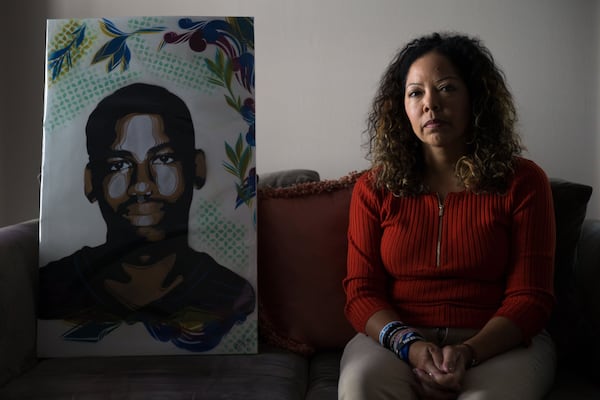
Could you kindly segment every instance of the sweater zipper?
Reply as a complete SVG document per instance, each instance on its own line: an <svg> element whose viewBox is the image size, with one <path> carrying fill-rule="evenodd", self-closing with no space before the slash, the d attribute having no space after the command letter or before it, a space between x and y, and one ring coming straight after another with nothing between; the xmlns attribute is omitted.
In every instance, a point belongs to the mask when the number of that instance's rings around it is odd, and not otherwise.
<svg viewBox="0 0 600 400"><path fill-rule="evenodd" d="M444 210L444 205L441 200L439 194L437 194L439 212L438 215L439 220L438 223L438 232L436 252L436 267L440 268L441 262L441 248L442 234L442 230Z"/></svg>

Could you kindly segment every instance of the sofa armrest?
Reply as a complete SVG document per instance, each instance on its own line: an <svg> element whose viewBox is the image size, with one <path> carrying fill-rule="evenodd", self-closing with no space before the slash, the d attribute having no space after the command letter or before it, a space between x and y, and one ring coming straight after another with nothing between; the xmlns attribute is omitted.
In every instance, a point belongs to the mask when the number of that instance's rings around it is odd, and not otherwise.
<svg viewBox="0 0 600 400"><path fill-rule="evenodd" d="M38 220L33 220L0 228L0 386L35 362L36 358L36 322L35 305L37 289L38 269Z"/></svg>
<svg viewBox="0 0 600 400"><path fill-rule="evenodd" d="M600 380L600 371L597 367L597 361L600 357L600 343L598 339L600 335L600 219L586 219L583 224L580 239L578 243L574 273L575 279L575 289L579 306L579 310L574 310L579 317L579 322L569 328L577 331L577 340L570 345L570 351L577 353L576 362L585 375L589 376L596 381Z"/></svg>
<svg viewBox="0 0 600 400"><path fill-rule="evenodd" d="M582 301L585 305L587 312L591 313L590 319L600 321L600 219L586 219L582 227L582 231L577 250L577 257L575 267L575 279L578 292Z"/></svg>

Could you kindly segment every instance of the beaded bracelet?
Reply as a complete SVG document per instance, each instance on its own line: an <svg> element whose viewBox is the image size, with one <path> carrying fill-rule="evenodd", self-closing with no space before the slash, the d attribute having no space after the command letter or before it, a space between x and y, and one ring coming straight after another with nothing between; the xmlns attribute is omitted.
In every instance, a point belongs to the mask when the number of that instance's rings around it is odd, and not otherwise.
<svg viewBox="0 0 600 400"><path fill-rule="evenodd" d="M391 321L382 328L379 335L379 343L384 347L390 350L394 353L401 359L404 361L408 361L408 352L411 344L418 340L425 340L425 338L418 332L412 329L408 326L399 321Z"/></svg>
<svg viewBox="0 0 600 400"><path fill-rule="evenodd" d="M411 346L415 341L424 340L426 339L418 332L411 330L406 331L408 332L399 332L397 336L393 339L394 346L393 344L392 350L398 357L404 361L408 361L408 353Z"/></svg>
<svg viewBox="0 0 600 400"><path fill-rule="evenodd" d="M402 328L408 328L408 326L399 321L391 321L384 326L381 330L379 336L379 342L382 346L387 348L388 346L387 344L393 332L397 331Z"/></svg>
<svg viewBox="0 0 600 400"><path fill-rule="evenodd" d="M393 344L392 342L393 338L396 338L400 332L405 332L409 330L409 327L405 325L401 325L403 326L398 326L389 330L389 331L384 339L383 346L388 349L392 348Z"/></svg>

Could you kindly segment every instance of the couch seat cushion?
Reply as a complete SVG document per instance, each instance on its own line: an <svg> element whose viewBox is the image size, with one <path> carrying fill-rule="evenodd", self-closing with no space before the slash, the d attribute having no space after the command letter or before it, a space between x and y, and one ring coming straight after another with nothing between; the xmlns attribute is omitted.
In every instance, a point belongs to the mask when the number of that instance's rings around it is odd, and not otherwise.
<svg viewBox="0 0 600 400"><path fill-rule="evenodd" d="M315 354L310 361L307 393L306 400L337 400L338 388L338 383L342 350L335 351L322 351Z"/></svg>
<svg viewBox="0 0 600 400"><path fill-rule="evenodd" d="M0 399L42 399L49 400L62 399L77 400L116 399L141 400L218 399L263 400L304 399L308 370L308 361L302 357L292 353L273 349L269 349L256 355L230 355L119 357L93 357L50 359L42 360L32 369L0 389Z"/></svg>
<svg viewBox="0 0 600 400"><path fill-rule="evenodd" d="M551 391L543 400L597 400L600 396L600 383L589 378L589 376L583 375L569 365L559 366L554 385Z"/></svg>

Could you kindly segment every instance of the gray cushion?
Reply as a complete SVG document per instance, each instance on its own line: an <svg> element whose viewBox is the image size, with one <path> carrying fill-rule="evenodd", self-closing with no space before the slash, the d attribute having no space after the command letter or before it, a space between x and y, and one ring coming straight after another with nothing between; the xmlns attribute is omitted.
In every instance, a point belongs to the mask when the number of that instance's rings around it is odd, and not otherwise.
<svg viewBox="0 0 600 400"><path fill-rule="evenodd" d="M593 189L589 186L555 178L550 180L554 204L556 225L556 246L554 288L557 302L547 328L557 344L559 360L563 362L573 362L573 358L578 356L579 352L574 351L574 344L581 341L582 327L578 327L585 319L576 297L574 266L577 243L581 234L582 225L586 215L587 205Z"/></svg>
<svg viewBox="0 0 600 400"><path fill-rule="evenodd" d="M337 400L338 378L339 378L340 362L342 351L322 351L313 356L310 363L308 388L306 398L306 400Z"/></svg>
<svg viewBox="0 0 600 400"><path fill-rule="evenodd" d="M320 181L320 177L317 171L306 169L294 169L290 170L286 170L259 174L258 179L258 183L259 187L266 187L281 188L291 186L300 183Z"/></svg>
<svg viewBox="0 0 600 400"><path fill-rule="evenodd" d="M176 400L182 399L281 400L303 400L307 382L308 360L295 354L274 349L262 349L258 355L229 355L121 357L94 357L47 359L39 362L32 370L10 382L6 387L0 388L0 399L30 399L87 399Z"/></svg>
<svg viewBox="0 0 600 400"><path fill-rule="evenodd" d="M36 327L34 290L37 286L38 248L38 228L37 221L29 221L25 223L0 228L0 316L0 380L0 387L12 377L21 373L35 362L36 351L35 347Z"/></svg>

